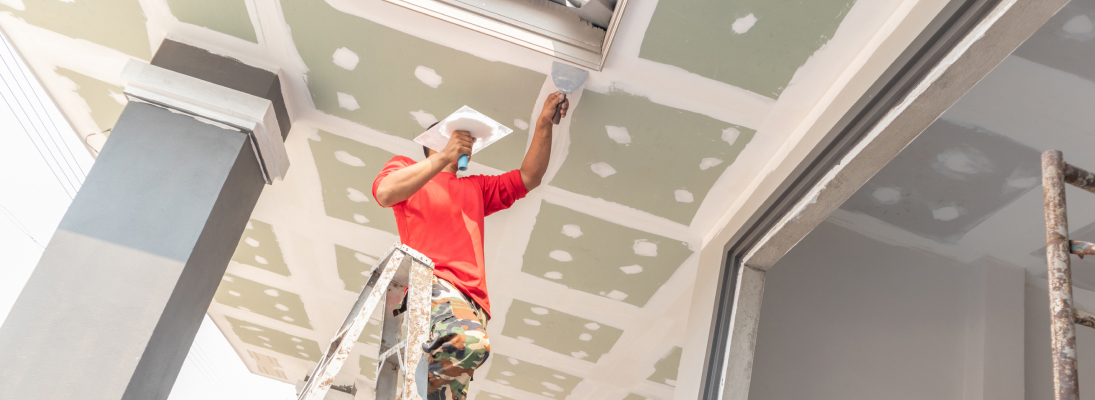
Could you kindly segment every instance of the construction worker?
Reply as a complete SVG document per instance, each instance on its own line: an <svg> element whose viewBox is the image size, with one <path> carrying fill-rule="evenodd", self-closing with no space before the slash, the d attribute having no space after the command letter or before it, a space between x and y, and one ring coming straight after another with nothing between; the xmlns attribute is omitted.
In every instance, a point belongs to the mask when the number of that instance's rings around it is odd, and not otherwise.
<svg viewBox="0 0 1095 400"><path fill-rule="evenodd" d="M429 356L429 375L427 400L462 400L466 398L473 371L488 359L490 348L486 327L490 314L483 250L484 217L508 208L540 184L548 165L552 140L552 118L558 105L564 118L570 104L561 93L553 93L548 96L536 121L533 139L519 169L495 176L456 177L458 158L465 153L470 155L474 140L468 132L457 131L452 134L444 149L438 152L424 148L426 159L417 163L405 156L393 156L373 182L373 196L382 207L393 207L401 242L435 261L431 311L431 340L422 347Z"/></svg>

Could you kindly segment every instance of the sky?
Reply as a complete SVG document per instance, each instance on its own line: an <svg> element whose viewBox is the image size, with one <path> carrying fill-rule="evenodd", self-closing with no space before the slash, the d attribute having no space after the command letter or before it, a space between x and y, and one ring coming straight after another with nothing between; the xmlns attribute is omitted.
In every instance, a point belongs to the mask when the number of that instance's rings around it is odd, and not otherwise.
<svg viewBox="0 0 1095 400"><path fill-rule="evenodd" d="M0 44L0 146L0 321L4 321L84 179L93 166L92 152L81 141L33 76L5 41ZM294 386L251 373L217 327L206 315L168 400L287 400L296 398Z"/></svg>

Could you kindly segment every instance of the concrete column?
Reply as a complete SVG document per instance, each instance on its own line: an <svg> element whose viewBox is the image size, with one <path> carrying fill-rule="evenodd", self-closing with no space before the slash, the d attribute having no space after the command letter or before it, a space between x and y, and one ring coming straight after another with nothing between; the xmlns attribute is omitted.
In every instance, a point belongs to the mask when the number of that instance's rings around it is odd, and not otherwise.
<svg viewBox="0 0 1095 400"><path fill-rule="evenodd" d="M264 126L242 129L181 112L170 104L155 105L130 100L79 192L0 331L0 399L166 399L260 193L270 176L256 156L267 158L253 132L269 128L279 140L289 126ZM252 68L230 59L204 53L219 60L221 77L208 80L243 80L232 75L257 74L277 86L277 74ZM219 100L238 98L242 92L207 83L205 87L183 79L186 87L204 87ZM272 107L265 93L243 98ZM186 96L175 96L169 103L186 105ZM267 122L277 119L272 111L267 114ZM209 64L196 56L190 61Z"/></svg>

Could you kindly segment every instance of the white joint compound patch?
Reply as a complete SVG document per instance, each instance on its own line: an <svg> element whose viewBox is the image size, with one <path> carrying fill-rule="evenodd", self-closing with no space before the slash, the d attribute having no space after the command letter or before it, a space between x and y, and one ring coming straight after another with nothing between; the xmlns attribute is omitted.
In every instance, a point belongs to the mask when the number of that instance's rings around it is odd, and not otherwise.
<svg viewBox="0 0 1095 400"><path fill-rule="evenodd" d="M1062 26L1062 30L1066 33L1066 37L1083 42L1090 40L1095 37L1095 25L1088 15L1079 15L1072 18Z"/></svg>
<svg viewBox="0 0 1095 400"><path fill-rule="evenodd" d="M627 298L628 294L615 290L613 290L606 295L608 298L619 301L622 301Z"/></svg>
<svg viewBox="0 0 1095 400"><path fill-rule="evenodd" d="M360 203L364 202L368 202L369 197L364 193L360 191L353 188L347 188L347 196L351 201Z"/></svg>
<svg viewBox="0 0 1095 400"><path fill-rule="evenodd" d="M252 247L257 247L261 244L260 243L259 241L251 237L247 237L244 241L246 241L244 242Z"/></svg>
<svg viewBox="0 0 1095 400"><path fill-rule="evenodd" d="M898 203L901 197L901 192L899 188L885 187L880 187L873 192L872 196L878 201L883 204L890 205Z"/></svg>
<svg viewBox="0 0 1095 400"><path fill-rule="evenodd" d="M347 110L352 111L359 109L360 107L355 97L347 93L337 92L337 96L338 102L340 107Z"/></svg>
<svg viewBox="0 0 1095 400"><path fill-rule="evenodd" d="M634 242L633 249L634 253L637 255L649 257L656 257L658 253L657 252L657 244L643 240L637 240Z"/></svg>
<svg viewBox="0 0 1095 400"><path fill-rule="evenodd" d="M417 66L413 74L423 83L432 88L438 88L443 81L442 77L436 73L436 71L430 68L423 66Z"/></svg>
<svg viewBox="0 0 1095 400"><path fill-rule="evenodd" d="M562 279L563 276L561 272L554 271L550 271L550 272L545 273L544 277L551 279L556 280Z"/></svg>
<svg viewBox="0 0 1095 400"><path fill-rule="evenodd" d="M620 267L620 270L629 275L634 274L641 273L643 269L641 266L637 265L632 265L628 266Z"/></svg>
<svg viewBox="0 0 1095 400"><path fill-rule="evenodd" d="M674 196L676 201L683 203L692 203L694 200L693 194L688 191L683 189L679 189L674 192Z"/></svg>
<svg viewBox="0 0 1095 400"><path fill-rule="evenodd" d="M558 261L563 262L568 262L573 260L573 259L570 253L562 250L554 250L549 253L549 257Z"/></svg>
<svg viewBox="0 0 1095 400"><path fill-rule="evenodd" d="M374 265L376 262L376 260L372 258L361 253L355 253L354 255L357 260L367 265ZM363 273L367 273L364 270Z"/></svg>
<svg viewBox="0 0 1095 400"><path fill-rule="evenodd" d="M592 335L587 333L583 333L579 335L579 340L584 341L588 341L592 340Z"/></svg>
<svg viewBox="0 0 1095 400"><path fill-rule="evenodd" d="M256 255L254 258L256 262L261 263L259 264L267 265L268 263L268 261L263 257Z"/></svg>
<svg viewBox="0 0 1095 400"><path fill-rule="evenodd" d="M345 151L339 150L334 153L336 160L350 166L357 167L364 167L366 164L359 158L350 154Z"/></svg>
<svg viewBox="0 0 1095 400"><path fill-rule="evenodd" d="M594 331L599 329L600 327L600 325L596 323L592 322L585 325L583 326L587 329L592 330Z"/></svg>
<svg viewBox="0 0 1095 400"><path fill-rule="evenodd" d="M722 133L721 138L729 144L734 145L741 133L738 129L732 127L723 130Z"/></svg>
<svg viewBox="0 0 1095 400"><path fill-rule="evenodd" d="M273 289L268 289L264 290L264 293L272 297L278 297L280 294L277 290Z"/></svg>
<svg viewBox="0 0 1095 400"><path fill-rule="evenodd" d="M535 314L540 315L544 315L548 314L548 310L544 308L540 307L532 307L530 310Z"/></svg>
<svg viewBox="0 0 1095 400"><path fill-rule="evenodd" d="M434 123L438 122L437 118L433 115L422 110L409 112L414 120L423 128L427 128Z"/></svg>
<svg viewBox="0 0 1095 400"><path fill-rule="evenodd" d="M541 324L539 321L531 319L526 319L528 318L522 320L524 322L529 325L536 326L540 326Z"/></svg>
<svg viewBox="0 0 1095 400"><path fill-rule="evenodd" d="M279 303L278 303L274 305L275 308L282 311L288 311L289 309L289 307Z"/></svg>
<svg viewBox="0 0 1095 400"><path fill-rule="evenodd" d="M613 175L617 172L613 167L608 164L604 162L599 162L591 165L591 170L598 175L603 178Z"/></svg>
<svg viewBox="0 0 1095 400"><path fill-rule="evenodd" d="M1039 177L1035 177L1017 178L1009 178L1007 182L1008 186L1016 188L1025 189L1030 188L1037 184L1039 180Z"/></svg>
<svg viewBox="0 0 1095 400"><path fill-rule="evenodd" d="M513 123L515 127L521 130L527 130L529 127L529 123L521 119L515 119Z"/></svg>
<svg viewBox="0 0 1095 400"><path fill-rule="evenodd" d="M354 221L358 223L363 224L368 223L370 220L366 217L360 214L354 214L353 217Z"/></svg>
<svg viewBox="0 0 1095 400"><path fill-rule="evenodd" d="M955 206L947 206L939 208L933 210L932 213L934 219L942 221L950 221L955 219L959 217L961 213L959 209Z"/></svg>
<svg viewBox="0 0 1095 400"><path fill-rule="evenodd" d="M609 137L614 141L620 144L629 145L631 142L631 138L626 128L625 127L611 126L605 126L606 130Z"/></svg>
<svg viewBox="0 0 1095 400"><path fill-rule="evenodd" d="M749 31L754 25L758 21L754 14L750 13L750 14L744 17L738 19L732 24L732 28L735 33L739 34L743 34Z"/></svg>
<svg viewBox="0 0 1095 400"><path fill-rule="evenodd" d="M562 233L567 236L573 238L580 237L583 233L578 225L573 224L569 224L562 227Z"/></svg>
<svg viewBox="0 0 1095 400"><path fill-rule="evenodd" d="M347 70L354 70L359 62L359 57L357 54L345 47L343 47L336 50L333 54L333 63L338 66Z"/></svg>
<svg viewBox="0 0 1095 400"><path fill-rule="evenodd" d="M713 167L720 165L723 161L723 160L716 158L705 158L701 160L699 167L702 170L706 170Z"/></svg>

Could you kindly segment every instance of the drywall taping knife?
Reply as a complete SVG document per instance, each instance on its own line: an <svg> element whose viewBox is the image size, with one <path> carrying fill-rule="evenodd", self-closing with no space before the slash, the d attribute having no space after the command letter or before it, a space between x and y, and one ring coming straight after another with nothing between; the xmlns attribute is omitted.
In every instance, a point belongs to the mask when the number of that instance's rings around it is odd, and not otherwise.
<svg viewBox="0 0 1095 400"><path fill-rule="evenodd" d="M472 137L476 139L472 147L473 154L494 143L514 131L483 114L465 105L414 139L414 141L426 147L439 152L443 150L446 145L451 134L456 131L468 131ZM466 170L470 158L470 154L463 154L458 161L458 168L461 172Z"/></svg>
<svg viewBox="0 0 1095 400"><path fill-rule="evenodd" d="M554 61L552 65L551 73L552 81L559 92L563 94L563 100L566 100L566 95L574 92L582 86L588 77L588 71L562 63ZM559 124L561 117L561 113L562 99L557 106L552 119L552 124Z"/></svg>

